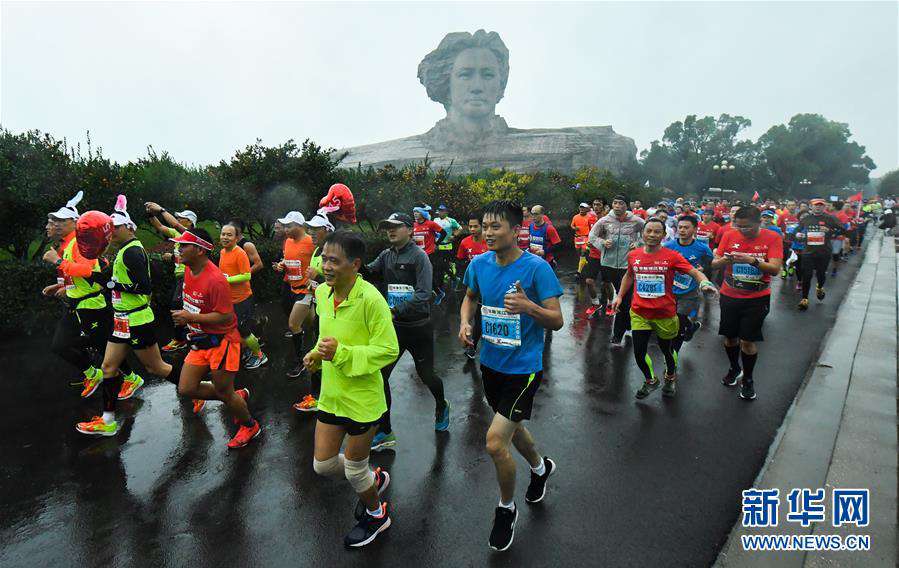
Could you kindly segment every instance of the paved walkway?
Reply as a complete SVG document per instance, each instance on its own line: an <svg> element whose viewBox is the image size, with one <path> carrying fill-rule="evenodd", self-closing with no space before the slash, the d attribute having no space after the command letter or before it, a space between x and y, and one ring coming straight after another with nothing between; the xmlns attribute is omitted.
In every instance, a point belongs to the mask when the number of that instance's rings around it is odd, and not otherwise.
<svg viewBox="0 0 899 568"><path fill-rule="evenodd" d="M781 496L781 521L777 527L769 529L743 528L739 520L718 559L718 565L726 567L763 566L779 567L858 566L897 566L897 270L896 251L893 239L877 235L868 247L865 259L829 333L818 362L790 410L754 486L758 488L779 488ZM863 529L853 526L831 527L831 507L827 505L827 522L803 528L801 524L784 522L786 496L792 488L823 488L827 489L825 503L829 504L833 488L870 488L870 525ZM829 535L866 534L871 536L871 550L864 552L748 552L743 550L740 537L749 534Z"/></svg>

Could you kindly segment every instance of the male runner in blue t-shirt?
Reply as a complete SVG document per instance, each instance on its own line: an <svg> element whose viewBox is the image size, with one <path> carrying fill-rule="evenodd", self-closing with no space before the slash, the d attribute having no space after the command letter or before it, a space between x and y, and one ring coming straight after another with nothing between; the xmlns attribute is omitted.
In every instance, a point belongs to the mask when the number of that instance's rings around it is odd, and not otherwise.
<svg viewBox="0 0 899 568"><path fill-rule="evenodd" d="M692 319L697 317L700 305L700 296L697 283L692 277L685 273L679 273L675 276L672 289L677 303L677 314L679 319L680 329L678 336L672 341L672 348L676 361L683 343L691 340L696 331L701 327L701 323ZM714 256L711 250L707 244L695 238L695 234L698 224L698 219L690 214L679 217L677 228L678 238L662 244L667 248L677 251L696 268L708 274L710 263Z"/></svg>
<svg viewBox="0 0 899 568"><path fill-rule="evenodd" d="M516 466L509 448L512 444L531 466L531 479L525 498L528 503L537 503L544 498L548 478L557 469L554 461L536 452L534 439L521 421L530 419L533 400L542 379L544 339L544 330L558 330L563 326L563 320L559 299L563 291L551 267L540 257L520 249L516 243L522 220L521 205L501 199L488 204L483 211L483 234L489 250L473 259L463 277L467 290L461 308L460 341L467 347L472 347L472 325L480 300L483 344L480 355L482 381L486 399L495 413L487 434L486 447L494 462L501 495L489 541L494 550L506 550L512 543L517 512L514 502Z"/></svg>

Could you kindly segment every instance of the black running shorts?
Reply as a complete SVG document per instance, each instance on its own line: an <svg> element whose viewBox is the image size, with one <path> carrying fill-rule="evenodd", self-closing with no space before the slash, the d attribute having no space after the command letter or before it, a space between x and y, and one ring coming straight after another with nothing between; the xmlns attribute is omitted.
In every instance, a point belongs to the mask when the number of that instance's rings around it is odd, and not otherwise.
<svg viewBox="0 0 899 568"><path fill-rule="evenodd" d="M754 298L734 298L721 294L720 299L720 315L719 334L728 338L738 338L745 341L758 342L763 341L762 327L770 307L770 295Z"/></svg>
<svg viewBox="0 0 899 568"><path fill-rule="evenodd" d="M371 428L379 423L379 419L371 422L360 423L346 417L339 416L319 410L316 414L316 419L325 424L344 427L347 434L351 436L355 436L364 434Z"/></svg>
<svg viewBox="0 0 899 568"><path fill-rule="evenodd" d="M145 349L150 347L157 343L153 322L136 326L131 326L129 330L130 338L123 338L117 337L111 333L108 338L109 343L128 344L132 349L139 350Z"/></svg>
<svg viewBox="0 0 899 568"><path fill-rule="evenodd" d="M492 410L513 422L517 422L530 419L534 398L542 380L543 371L528 375L515 375L502 373L481 365L481 376L486 399Z"/></svg>

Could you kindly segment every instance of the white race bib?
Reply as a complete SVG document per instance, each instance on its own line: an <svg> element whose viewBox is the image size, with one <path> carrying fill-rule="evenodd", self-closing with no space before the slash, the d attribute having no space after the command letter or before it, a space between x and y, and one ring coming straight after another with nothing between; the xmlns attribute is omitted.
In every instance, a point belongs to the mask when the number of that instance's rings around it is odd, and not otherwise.
<svg viewBox="0 0 899 568"><path fill-rule="evenodd" d="M819 246L824 245L825 241L825 233L822 231L807 231L806 244L812 246Z"/></svg>
<svg viewBox="0 0 899 568"><path fill-rule="evenodd" d="M649 299L661 297L665 295L665 274L654 274L636 273L636 292L639 297Z"/></svg>
<svg viewBox="0 0 899 568"><path fill-rule="evenodd" d="M298 281L302 280L302 262L299 260L286 260L282 261L285 268L285 272L288 281Z"/></svg>
<svg viewBox="0 0 899 568"><path fill-rule="evenodd" d="M521 347L521 321L520 314L511 314L504 308L491 307L486 305L481 307L482 323L482 336L484 340L498 347L511 349Z"/></svg>
<svg viewBox="0 0 899 568"><path fill-rule="evenodd" d="M188 312L194 314L200 314L201 312L200 308L190 303L186 297L183 300L183 309ZM203 333L202 329L195 323L188 323L186 327L193 333Z"/></svg>

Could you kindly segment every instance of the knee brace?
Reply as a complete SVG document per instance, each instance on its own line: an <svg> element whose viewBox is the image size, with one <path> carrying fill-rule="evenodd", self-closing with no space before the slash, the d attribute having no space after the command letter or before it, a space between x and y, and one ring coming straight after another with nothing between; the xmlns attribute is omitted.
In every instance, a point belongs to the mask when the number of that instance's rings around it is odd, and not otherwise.
<svg viewBox="0 0 899 568"><path fill-rule="evenodd" d="M340 476L345 467L343 461L343 457L341 453L323 461L319 461L313 458L313 467L315 472L320 476L336 478Z"/></svg>
<svg viewBox="0 0 899 568"><path fill-rule="evenodd" d="M369 467L369 457L363 460L357 461L345 460L345 476L357 494L365 491L371 488L374 483L374 478L373 473Z"/></svg>

